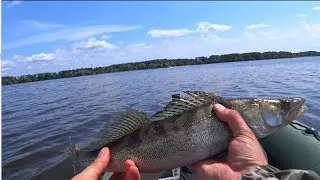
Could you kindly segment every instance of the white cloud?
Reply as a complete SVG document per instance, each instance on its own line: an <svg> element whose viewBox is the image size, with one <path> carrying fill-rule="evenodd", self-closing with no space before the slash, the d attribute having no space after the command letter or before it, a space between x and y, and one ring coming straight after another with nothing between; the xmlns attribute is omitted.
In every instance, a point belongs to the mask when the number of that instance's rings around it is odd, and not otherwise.
<svg viewBox="0 0 320 180"><path fill-rule="evenodd" d="M267 31L246 31L243 33L244 37L248 39L249 40L257 40L261 39L266 40L277 40L284 39L291 34L288 33L284 34L277 32L273 30L269 30Z"/></svg>
<svg viewBox="0 0 320 180"><path fill-rule="evenodd" d="M318 24L314 23L314 24L306 22L302 22L303 26L304 25L308 32L311 36L320 38L320 23Z"/></svg>
<svg viewBox="0 0 320 180"><path fill-rule="evenodd" d="M2 60L1 62L2 66L7 66L5 67L9 66L13 66L14 64L14 62L7 60Z"/></svg>
<svg viewBox="0 0 320 180"><path fill-rule="evenodd" d="M1 67L2 72L5 72L5 74L12 69L13 66L14 68L15 64L12 60L3 60L1 61L1 65L2 69Z"/></svg>
<svg viewBox="0 0 320 180"><path fill-rule="evenodd" d="M1 75L6 75L8 71L9 72L12 68L13 66L14 68L15 64L13 61L9 60L2 60L1 63L1 69L3 74Z"/></svg>
<svg viewBox="0 0 320 180"><path fill-rule="evenodd" d="M297 14L296 17L301 18L305 18L309 16L307 14L299 13L301 14Z"/></svg>
<svg viewBox="0 0 320 180"><path fill-rule="evenodd" d="M232 26L221 24L217 24L206 22L200 22L196 24L196 28L197 27L195 30L191 30L187 28L177 29L170 29L172 30L166 29L152 29L146 33L155 38L160 38L165 37L163 38L174 37L181 37L186 36L191 34L200 33L209 33L219 31L227 31L231 29L232 27Z"/></svg>
<svg viewBox="0 0 320 180"><path fill-rule="evenodd" d="M144 43L138 43L136 44L132 44L127 47L128 51L133 52L141 52L147 49L151 49L152 47L152 46L150 43L149 45ZM121 54L123 53L118 53Z"/></svg>
<svg viewBox="0 0 320 180"><path fill-rule="evenodd" d="M316 6L311 9L315 11L320 11L320 6Z"/></svg>
<svg viewBox="0 0 320 180"><path fill-rule="evenodd" d="M106 34L103 34L101 37L102 40L107 40L111 38L112 37Z"/></svg>
<svg viewBox="0 0 320 180"><path fill-rule="evenodd" d="M24 62L42 61L51 61L57 59L56 54L52 53L40 53L38 54L34 54L30 56L24 56L18 55L14 55L13 59L17 61Z"/></svg>
<svg viewBox="0 0 320 180"><path fill-rule="evenodd" d="M189 58L201 56L209 56L215 54L219 54L239 52L266 51L277 51L281 50L293 52L311 50L320 50L319 44L320 36L320 24L307 22L303 22L295 25L286 27L282 29L274 27L252 30L249 31L244 29L242 33L226 37L213 33L205 34L205 36L200 32L174 38L170 38L160 39L153 42L128 44L123 42L114 44L108 41L101 35L99 38L96 36L90 38L85 41L80 41L76 43L71 43L67 46L56 50L51 53L39 53L42 54L54 54L55 59L43 61L49 65L45 67L40 66L39 63L32 65L32 72L39 72L48 71L48 67L53 71L57 71L65 69L72 69L86 67L94 67L136 61L141 61L162 58ZM28 57L20 56L15 56L12 60L27 59L45 59L45 55L39 56L33 55ZM38 62L37 60L20 62L25 66L19 73L29 73L31 71L26 71L28 65L32 62ZM15 68L9 72L15 71L19 72ZM118 48L113 48L115 46ZM78 51L73 51L75 49Z"/></svg>
<svg viewBox="0 0 320 180"><path fill-rule="evenodd" d="M4 49L8 49L29 45L42 43L46 43L64 40L65 41L73 41L85 39L93 36L105 33L117 32L128 31L140 28L139 26L133 26L111 25L97 25L95 26L77 27L65 29L49 33L46 33L30 36L11 43L7 43L7 45L4 41Z"/></svg>
<svg viewBox="0 0 320 180"><path fill-rule="evenodd" d="M245 26L246 29L249 30L260 29L269 27L270 26L262 23L258 23L260 24L253 24Z"/></svg>
<svg viewBox="0 0 320 180"><path fill-rule="evenodd" d="M60 66L63 66L69 63L67 62L63 62L65 63L55 63ZM46 65L47 65L47 64L46 63Z"/></svg>
<svg viewBox="0 0 320 180"><path fill-rule="evenodd" d="M217 24L206 22L200 22L198 23L197 24L197 31L203 33L213 32L218 31L227 31L231 29L232 27L232 26L221 24Z"/></svg>
<svg viewBox="0 0 320 180"><path fill-rule="evenodd" d="M120 45L125 43L123 42L125 41L118 41L117 44L121 44Z"/></svg>
<svg viewBox="0 0 320 180"><path fill-rule="evenodd" d="M144 43L136 43L138 44L133 44L129 45L129 48L140 48L147 49L152 48L152 45L148 45Z"/></svg>
<svg viewBox="0 0 320 180"><path fill-rule="evenodd" d="M13 68L9 67L2 67L1 72L2 70L2 75L4 76L8 75L8 71L9 71ZM9 74L9 76L10 76L10 75Z"/></svg>
<svg viewBox="0 0 320 180"><path fill-rule="evenodd" d="M49 29L54 28L65 27L65 25L61 24L51 23L47 23L41 22L34 20L23 20L19 21L19 23L24 25L39 29Z"/></svg>
<svg viewBox="0 0 320 180"><path fill-rule="evenodd" d="M267 25L260 23L263 25L252 26L254 30L249 30L245 29L241 34L225 37L214 33L209 36L202 36L202 34L195 34L192 36L188 36L172 39L166 39L158 43L152 44L152 49L144 52L141 56L143 55L145 60L151 59L162 58L196 57L199 56L209 56L215 54L219 54L239 52L266 51L278 51L280 50L296 52L298 51L315 50L319 51L320 49L319 45L320 25L315 23L309 23L305 25L299 24L284 28L280 28L272 27L266 28ZM141 60L138 56L135 56L136 60ZM129 53L126 57L130 57ZM305 36L301 36L302 33Z"/></svg>
<svg viewBox="0 0 320 180"><path fill-rule="evenodd" d="M49 68L58 69L63 67L66 68L69 66L71 67L67 69L80 68L88 64L98 60L103 61L108 57L116 57L115 51L120 47L110 43L105 40L102 40L106 37L102 35L100 38L93 37L89 38L85 41L81 41L74 43L72 43L66 46L59 48L52 52L48 53L41 53L30 55L31 56L15 55L13 56L12 60L21 66L25 66L27 67L32 65L32 70L39 72L47 71L43 69ZM135 48L147 48L140 45L135 46ZM36 64L32 64L30 63L42 62L42 65L38 63ZM43 65L46 64L46 67Z"/></svg>
<svg viewBox="0 0 320 180"><path fill-rule="evenodd" d="M11 0L13 1L9 1L6 7L7 8L11 8L18 5L22 3L22 1L16 0Z"/></svg>
<svg viewBox="0 0 320 180"><path fill-rule="evenodd" d="M29 65L27 68L29 70L33 69L33 67Z"/></svg>
<svg viewBox="0 0 320 180"><path fill-rule="evenodd" d="M104 40L105 38L103 35L101 38L102 40L97 40L97 39L93 37L88 39L87 41L83 41L78 43L76 43L73 45L75 50L79 50L94 49L111 49L111 50L119 48L119 47Z"/></svg>
<svg viewBox="0 0 320 180"><path fill-rule="evenodd" d="M190 30L186 28L182 28L184 29L174 29L170 30L158 29L153 29L147 32L147 34L148 34L153 37L155 38L166 37L179 37L188 35L192 33L193 31Z"/></svg>

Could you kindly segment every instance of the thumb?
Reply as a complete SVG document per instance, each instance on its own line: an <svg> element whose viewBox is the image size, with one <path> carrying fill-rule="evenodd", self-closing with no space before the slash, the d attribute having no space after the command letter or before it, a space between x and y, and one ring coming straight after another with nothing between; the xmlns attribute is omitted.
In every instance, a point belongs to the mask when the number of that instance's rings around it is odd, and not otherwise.
<svg viewBox="0 0 320 180"><path fill-rule="evenodd" d="M240 113L235 110L229 109L220 104L215 104L214 106L214 110L218 118L228 124L232 132L235 137L245 133L253 134L253 133L248 126L244 120L241 116Z"/></svg>

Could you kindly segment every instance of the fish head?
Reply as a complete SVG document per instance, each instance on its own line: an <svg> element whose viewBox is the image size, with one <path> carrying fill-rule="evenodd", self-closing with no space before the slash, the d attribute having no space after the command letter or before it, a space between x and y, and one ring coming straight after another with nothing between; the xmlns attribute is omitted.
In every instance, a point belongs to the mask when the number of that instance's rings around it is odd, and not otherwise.
<svg viewBox="0 0 320 180"><path fill-rule="evenodd" d="M284 126L290 123L294 120L303 115L305 108L304 104L305 100L302 98L286 98L288 99L270 100L261 100L260 105L260 112L265 123L272 127Z"/></svg>
<svg viewBox="0 0 320 180"><path fill-rule="evenodd" d="M232 108L238 111L242 116L248 125L258 138L261 138L266 136L289 124L296 119L304 114L306 107L304 104L305 100L304 98L287 98L283 99L246 99L236 100L228 102Z"/></svg>

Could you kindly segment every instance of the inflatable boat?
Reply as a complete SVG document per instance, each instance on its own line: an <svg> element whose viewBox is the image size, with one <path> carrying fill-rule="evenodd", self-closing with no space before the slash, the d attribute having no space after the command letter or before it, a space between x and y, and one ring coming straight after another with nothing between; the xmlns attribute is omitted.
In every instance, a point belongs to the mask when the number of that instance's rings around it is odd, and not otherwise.
<svg viewBox="0 0 320 180"><path fill-rule="evenodd" d="M268 156L268 160L269 164L282 170L289 169L299 169L312 170L320 175L320 134L313 128L309 127L297 122L294 122L289 125L281 129L267 137L259 140Z"/></svg>

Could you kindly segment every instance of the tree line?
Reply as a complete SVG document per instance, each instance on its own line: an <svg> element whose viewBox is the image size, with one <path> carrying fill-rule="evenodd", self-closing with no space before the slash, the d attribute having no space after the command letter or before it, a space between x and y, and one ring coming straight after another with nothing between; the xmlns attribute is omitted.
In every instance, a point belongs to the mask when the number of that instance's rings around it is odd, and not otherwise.
<svg viewBox="0 0 320 180"><path fill-rule="evenodd" d="M303 57L316 56L320 56L320 52L314 51L310 51L294 53L290 52L282 51L277 52L274 51L270 52L262 52L236 53L220 55L212 55L209 57L200 57L185 59L158 59L146 61L129 63L121 64L117 64L104 67L89 68L85 68L70 70L61 71L56 73L42 73L30 75L12 76L8 76L2 77L2 84L5 85L30 82L47 80L65 78L80 76L89 75L127 71L147 69L164 68L168 67L192 65L207 64L228 62L245 61L260 60L271 59L288 58Z"/></svg>

